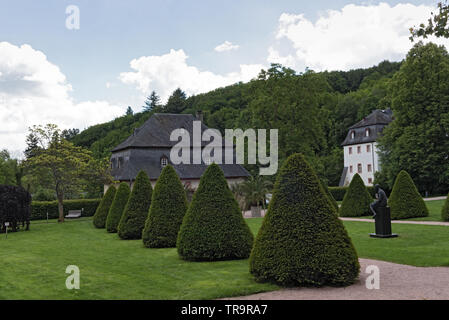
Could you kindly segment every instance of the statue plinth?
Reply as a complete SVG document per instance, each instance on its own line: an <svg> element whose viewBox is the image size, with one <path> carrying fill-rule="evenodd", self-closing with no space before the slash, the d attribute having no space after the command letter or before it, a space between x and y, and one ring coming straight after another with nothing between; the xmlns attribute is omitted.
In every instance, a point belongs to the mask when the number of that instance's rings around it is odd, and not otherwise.
<svg viewBox="0 0 449 320"><path fill-rule="evenodd" d="M390 208L388 207L379 207L376 209L375 224L375 233L371 233L370 235L371 237L382 238L389 238L396 237L399 235L391 233L391 221Z"/></svg>

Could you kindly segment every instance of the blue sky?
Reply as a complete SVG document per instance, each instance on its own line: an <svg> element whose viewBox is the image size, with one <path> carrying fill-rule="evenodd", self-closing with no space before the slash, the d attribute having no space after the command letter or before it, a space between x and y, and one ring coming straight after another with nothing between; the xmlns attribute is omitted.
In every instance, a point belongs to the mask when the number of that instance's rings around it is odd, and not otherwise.
<svg viewBox="0 0 449 320"><path fill-rule="evenodd" d="M282 62L298 71L303 71L306 66L316 70L346 69L370 66L384 59L401 60L411 45L404 41L410 21L418 21L427 16L436 1L301 1L295 0L263 1L259 0L221 1L188 0L150 1L86 0L6 1L0 0L0 9L0 50L0 121L16 120L16 124L0 130L0 148L22 149L24 132L28 126L53 120L63 127L86 127L100 121L112 119L130 105L138 112L144 98L154 88L164 99L178 85L189 94L207 91L214 87L228 84L235 80L248 81L260 67L266 67L271 62ZM45 107L45 98L65 104L64 108L78 108L90 121L70 111L65 112L71 117L38 116ZM69 30L65 27L66 15L65 10L68 5L77 5L80 11L80 30ZM15 96L4 89L28 84L32 77L37 91L42 90L42 98L37 92L31 96ZM239 48L218 52L215 48L227 40ZM24 101L28 104L22 118L12 114ZM316 22L321 18L324 24L335 25L335 34ZM368 30L365 37L355 30L360 25ZM370 35L379 41L374 50L370 46ZM378 17L368 24L363 21L365 15ZM140 58L134 68L130 66L131 60ZM38 114L33 117L27 116L33 112ZM401 3L408 7L395 7Z"/></svg>

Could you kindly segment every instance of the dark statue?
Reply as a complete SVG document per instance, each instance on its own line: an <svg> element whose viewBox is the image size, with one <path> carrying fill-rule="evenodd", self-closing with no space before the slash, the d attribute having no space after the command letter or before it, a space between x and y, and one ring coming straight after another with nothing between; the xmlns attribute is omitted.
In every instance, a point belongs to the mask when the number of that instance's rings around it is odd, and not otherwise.
<svg viewBox="0 0 449 320"><path fill-rule="evenodd" d="M377 183L374 188L375 192L375 195L377 200L370 204L370 208L372 213L373 213L373 218L375 218L378 210L378 208L386 208L387 206L387 202L388 200L385 191L382 189L380 187Z"/></svg>
<svg viewBox="0 0 449 320"><path fill-rule="evenodd" d="M373 217L375 220L375 233L370 234L371 237L380 238L393 238L399 236L392 233L391 224L391 220L390 209L387 204L388 200L385 191L381 189L377 183L375 186L375 191L376 201L370 204L370 209L373 213Z"/></svg>

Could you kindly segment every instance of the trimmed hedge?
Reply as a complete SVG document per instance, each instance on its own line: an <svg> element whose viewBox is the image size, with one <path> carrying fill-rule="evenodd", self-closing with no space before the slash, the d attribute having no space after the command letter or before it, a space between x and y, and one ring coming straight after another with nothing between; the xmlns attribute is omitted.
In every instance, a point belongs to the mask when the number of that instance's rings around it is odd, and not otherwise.
<svg viewBox="0 0 449 320"><path fill-rule="evenodd" d="M441 211L441 216L443 221L449 221L449 192L447 196L447 197Z"/></svg>
<svg viewBox="0 0 449 320"><path fill-rule="evenodd" d="M107 216L110 208L114 199L116 191L115 187L111 185L106 192L101 201L94 215L93 219L93 223L96 228L105 228Z"/></svg>
<svg viewBox="0 0 449 320"><path fill-rule="evenodd" d="M146 247L153 248L159 248L176 247L176 243L179 230L188 205L184 187L172 165L167 165L162 171L153 190L151 204L148 217L146 221L142 236L143 242Z"/></svg>
<svg viewBox="0 0 449 320"><path fill-rule="evenodd" d="M146 173L142 169L137 176L130 196L118 226L118 234L121 239L141 239L143 230L148 214L151 202L152 192L152 188L151 183Z"/></svg>
<svg viewBox="0 0 449 320"><path fill-rule="evenodd" d="M429 211L409 174L405 170L401 170L397 176L390 196L388 202L390 209L392 219L402 219L418 217L425 217L429 215Z"/></svg>
<svg viewBox="0 0 449 320"><path fill-rule="evenodd" d="M238 259L244 259L249 257L253 242L253 236L241 213L238 204L233 195L229 187L222 171L218 165L213 162L206 170L202 176L197 191L194 193L192 201L185 216L178 235L177 246L180 257L186 260L197 261L208 261Z"/></svg>
<svg viewBox="0 0 449 320"><path fill-rule="evenodd" d="M352 284L358 276L360 268L356 251L348 234L320 184L317 175L301 154L294 154L287 159L278 174L274 188L272 199L269 204L268 210L258 234L250 258L250 271L257 281L272 282L285 286L321 286L325 285L344 286Z"/></svg>
<svg viewBox="0 0 449 320"><path fill-rule="evenodd" d="M58 207L58 203L55 199L55 201L33 201L31 205L31 220L43 220L47 219L47 211L50 219L57 219L59 216ZM64 215L67 215L69 210L79 210L83 209L82 217L92 216L95 214L96 210L100 203L102 199L77 199L75 200L64 200L63 204L64 208Z"/></svg>
<svg viewBox="0 0 449 320"><path fill-rule="evenodd" d="M319 181L322 187L325 192L325 193L328 197L330 202L331 202L331 204L335 209L337 213L339 209L338 204L334 197L332 195L329 190L329 187L320 180L321 181Z"/></svg>
<svg viewBox="0 0 449 320"><path fill-rule="evenodd" d="M342 201L345 195L348 188L349 187L328 187L328 189L330 193L336 201ZM374 186L366 186L367 191L369 192L372 198L375 198L375 193ZM387 193L388 196L388 194L387 190L384 189Z"/></svg>
<svg viewBox="0 0 449 320"><path fill-rule="evenodd" d="M344 197L339 211L339 215L343 217L355 217L368 215L372 214L369 205L373 202L373 198L367 190L362 179L359 174L356 173L353 178Z"/></svg>
<svg viewBox="0 0 449 320"><path fill-rule="evenodd" d="M117 233L118 225L122 216L125 207L128 201L131 191L129 186L127 182L122 182L119 187L115 195L114 199L110 208L108 214L106 221L106 228L107 232L112 233Z"/></svg>

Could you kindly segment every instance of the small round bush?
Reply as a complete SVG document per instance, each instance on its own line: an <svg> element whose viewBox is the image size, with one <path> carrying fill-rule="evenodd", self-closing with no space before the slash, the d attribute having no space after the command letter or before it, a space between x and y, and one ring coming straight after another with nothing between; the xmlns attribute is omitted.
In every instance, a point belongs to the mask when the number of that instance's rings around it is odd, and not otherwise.
<svg viewBox="0 0 449 320"><path fill-rule="evenodd" d="M233 195L229 187L222 171L217 164L211 164L206 170L202 176L197 190L193 196L192 201L184 218L178 236L177 247L180 257L186 260L199 261L210 261L219 260L242 259L248 258L253 242L253 236L240 211L238 204Z"/></svg>
<svg viewBox="0 0 449 320"><path fill-rule="evenodd" d="M142 236L143 242L146 247L155 248L176 247L177 236L184 216L187 209L187 202L185 190L175 170L171 165L167 165L162 171L153 190L151 204L148 217L146 221Z"/></svg>
<svg viewBox="0 0 449 320"><path fill-rule="evenodd" d="M137 176L131 193L118 226L118 234L121 239L141 239L143 230L151 202L152 192L152 188L151 183L146 173L141 170Z"/></svg>
<svg viewBox="0 0 449 320"><path fill-rule="evenodd" d="M108 214L110 208L114 199L116 191L115 187L111 185L106 192L101 201L93 217L93 223L96 228L105 228L106 221Z"/></svg>
<svg viewBox="0 0 449 320"><path fill-rule="evenodd" d="M396 178L388 203L390 207L391 217L393 219L402 219L418 217L424 217L429 215L428 209L424 201L418 191L411 177L406 171L402 170Z"/></svg>
<svg viewBox="0 0 449 320"><path fill-rule="evenodd" d="M449 192L447 196L447 197L441 211L441 216L443 221L449 221Z"/></svg>
<svg viewBox="0 0 449 320"><path fill-rule="evenodd" d="M363 180L357 172L352 179L343 199L339 212L339 215L343 217L356 217L360 216L371 215L372 213L369 206L373 201L373 199L365 186Z"/></svg>
<svg viewBox="0 0 449 320"><path fill-rule="evenodd" d="M107 232L113 233L117 232L118 225L129 197L131 191L129 186L127 182L122 182L119 187L116 193L110 209L106 221L106 228Z"/></svg>
<svg viewBox="0 0 449 320"><path fill-rule="evenodd" d="M301 154L294 154L287 159L278 174L269 206L261 227L256 237L254 245L250 258L250 271L257 281L271 282L286 286L344 286L352 284L358 276L360 268L356 251L348 234L323 189L314 171Z"/></svg>

